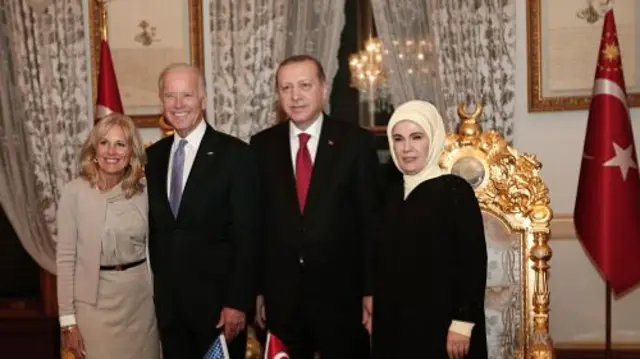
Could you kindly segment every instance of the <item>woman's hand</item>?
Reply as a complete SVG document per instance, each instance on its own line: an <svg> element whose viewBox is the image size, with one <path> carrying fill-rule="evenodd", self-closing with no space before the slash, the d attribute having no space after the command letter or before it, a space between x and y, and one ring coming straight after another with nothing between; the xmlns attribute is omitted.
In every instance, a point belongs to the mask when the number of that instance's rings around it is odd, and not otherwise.
<svg viewBox="0 0 640 359"><path fill-rule="evenodd" d="M448 355L450 359L462 359L468 354L469 350L470 342L470 338L464 335L451 331L449 331L447 338L447 349Z"/></svg>
<svg viewBox="0 0 640 359"><path fill-rule="evenodd" d="M85 359L86 353L83 340L79 330L77 326L73 325L62 330L63 348L70 351L79 359Z"/></svg>

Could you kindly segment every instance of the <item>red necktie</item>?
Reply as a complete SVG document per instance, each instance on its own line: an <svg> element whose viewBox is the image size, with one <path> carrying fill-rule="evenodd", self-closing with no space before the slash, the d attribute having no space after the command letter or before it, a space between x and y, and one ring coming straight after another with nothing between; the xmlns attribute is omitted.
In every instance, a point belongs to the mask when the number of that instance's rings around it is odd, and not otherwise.
<svg viewBox="0 0 640 359"><path fill-rule="evenodd" d="M301 133L298 135L299 139L299 148L296 157L296 187L300 210L301 214L304 210L313 166L310 153L307 147L307 143L311 136L305 133Z"/></svg>

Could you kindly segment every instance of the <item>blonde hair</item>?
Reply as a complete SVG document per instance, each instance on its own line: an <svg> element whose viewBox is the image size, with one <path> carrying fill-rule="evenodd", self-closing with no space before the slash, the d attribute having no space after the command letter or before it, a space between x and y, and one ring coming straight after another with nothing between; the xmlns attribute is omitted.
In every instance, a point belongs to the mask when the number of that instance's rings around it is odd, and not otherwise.
<svg viewBox="0 0 640 359"><path fill-rule="evenodd" d="M118 113L113 113L100 120L93 128L90 134L83 144L80 158L81 162L80 176L95 186L99 179L99 172L98 165L95 161L96 157L96 149L99 142L113 126L117 126L121 128L125 136L125 140L131 149L131 156L130 161L121 179L122 189L126 198L129 198L142 191L144 186L141 181L144 177L144 167L146 164L146 154L144 146L133 120L129 117Z"/></svg>

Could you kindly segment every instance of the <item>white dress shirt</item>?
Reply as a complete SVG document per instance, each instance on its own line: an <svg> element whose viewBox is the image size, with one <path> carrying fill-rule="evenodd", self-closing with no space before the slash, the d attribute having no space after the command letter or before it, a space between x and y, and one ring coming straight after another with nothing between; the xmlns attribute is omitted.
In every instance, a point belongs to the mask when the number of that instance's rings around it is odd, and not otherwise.
<svg viewBox="0 0 640 359"><path fill-rule="evenodd" d="M184 149L184 160L182 189L183 191L196 156L200 144L204 135L206 128L205 120L203 119L191 133L184 138L187 142ZM173 156L179 145L180 140L183 139L178 133L174 131L174 139L171 150L168 167L167 178L167 196L170 197L172 167L173 163Z"/></svg>
<svg viewBox="0 0 640 359"><path fill-rule="evenodd" d="M295 126L293 121L289 121L290 143L291 155L294 175L296 171L296 159L300 141L298 135L302 133L306 133L310 135L310 137L307 143L307 147L310 153L312 163L315 163L315 161L323 120L323 114L321 113L311 125L304 131Z"/></svg>

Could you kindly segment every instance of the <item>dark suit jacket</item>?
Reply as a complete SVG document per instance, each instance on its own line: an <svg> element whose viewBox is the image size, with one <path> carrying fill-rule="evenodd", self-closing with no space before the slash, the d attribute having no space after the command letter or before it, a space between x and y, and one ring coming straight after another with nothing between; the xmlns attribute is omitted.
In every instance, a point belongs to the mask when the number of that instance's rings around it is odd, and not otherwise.
<svg viewBox="0 0 640 359"><path fill-rule="evenodd" d="M281 123L254 136L250 141L259 162L263 198L264 238L264 257L261 279L261 292L265 297L268 325L275 330L289 325L298 319L300 305L304 305L314 321L340 323L355 317L360 326L362 297L371 292L370 248L377 200L378 164L373 135L367 131L349 123L333 120L325 115L322 127L304 214L299 211L290 147L289 122Z"/></svg>
<svg viewBox="0 0 640 359"><path fill-rule="evenodd" d="M168 325L177 317L195 324L217 325L222 307L230 307L246 312L251 309L255 299L255 272L259 194L256 163L249 146L240 140L216 131L208 125L206 129L183 192L180 209L177 218L172 214L167 197L167 173L173 136L162 139L148 148L148 162L146 173L148 180L150 237L149 242L150 259L154 277L154 290L159 326Z"/></svg>

